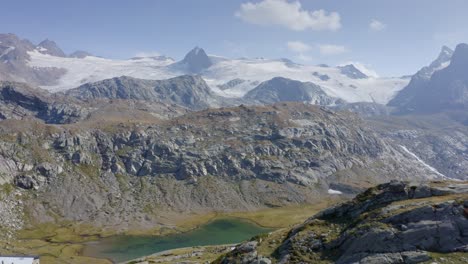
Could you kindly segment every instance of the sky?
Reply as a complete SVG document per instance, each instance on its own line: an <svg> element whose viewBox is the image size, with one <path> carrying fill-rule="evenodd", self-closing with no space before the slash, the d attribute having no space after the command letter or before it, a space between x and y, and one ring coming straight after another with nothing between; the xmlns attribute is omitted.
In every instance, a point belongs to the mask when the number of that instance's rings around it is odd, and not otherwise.
<svg viewBox="0 0 468 264"><path fill-rule="evenodd" d="M55 41L67 54L77 50L84 50L99 56L122 59L140 55L162 54L179 60L191 49L196 46L202 47L207 53L233 58L243 57L286 58L305 64L321 64L338 65L350 62L362 65L382 76L398 76L412 74L432 61L438 54L443 44L453 48L457 43L468 42L468 1L462 0L384 0L233 0L86 0L74 1L52 0L2 1L2 14L0 18L0 33L13 33L37 43L47 38Z"/></svg>

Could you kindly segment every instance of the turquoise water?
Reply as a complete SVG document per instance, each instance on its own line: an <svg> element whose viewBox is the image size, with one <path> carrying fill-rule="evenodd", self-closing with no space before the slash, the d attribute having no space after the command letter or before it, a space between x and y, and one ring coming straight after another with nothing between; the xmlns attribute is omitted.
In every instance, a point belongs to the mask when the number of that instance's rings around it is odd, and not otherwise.
<svg viewBox="0 0 468 264"><path fill-rule="evenodd" d="M149 236L115 236L102 239L98 241L87 244L84 250L84 255L87 256L101 258L107 258L117 262L126 261L170 249L195 246L214 245L228 244L241 242L261 233L266 233L271 231L271 229L264 228L247 221L232 218L215 220L189 232L159 237Z"/></svg>

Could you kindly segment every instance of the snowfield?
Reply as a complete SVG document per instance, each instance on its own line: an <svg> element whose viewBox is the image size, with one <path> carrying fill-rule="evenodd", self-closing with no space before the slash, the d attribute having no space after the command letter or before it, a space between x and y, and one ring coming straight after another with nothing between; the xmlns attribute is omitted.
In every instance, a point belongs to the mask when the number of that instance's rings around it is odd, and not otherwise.
<svg viewBox="0 0 468 264"><path fill-rule="evenodd" d="M57 57L35 51L28 52L30 57L29 66L34 67L50 67L63 68L68 71L59 81L57 85L41 87L53 92L66 90L74 88L89 82L94 82L115 77L119 77L124 75L144 79L166 79L176 76L165 70L165 66L174 63L171 59L163 60L157 60L150 58L146 58L131 60L113 60L90 56L83 58L69 58Z"/></svg>
<svg viewBox="0 0 468 264"><path fill-rule="evenodd" d="M305 82L309 81L321 86L328 95L340 98L350 102L373 102L385 104L399 91L407 85L410 80L399 78L379 78L371 77L363 79L354 79L342 74L339 68L296 64L290 61L282 59L277 60L263 59L229 59L217 56L209 56L214 64L200 74L215 93L222 96L236 98L241 97L262 82L277 77L283 77ZM163 59L145 58L122 60L107 59L89 56L84 58L67 58L50 56L35 50L28 52L30 58L29 65L33 67L52 67L63 68L68 71L59 81L57 85L41 87L50 91L61 91L77 87L88 82L94 82L124 75L144 79L165 79L175 77L186 73L177 68L174 60L167 58ZM234 79L240 79L244 81L223 91L218 87ZM324 76L328 78L319 78Z"/></svg>

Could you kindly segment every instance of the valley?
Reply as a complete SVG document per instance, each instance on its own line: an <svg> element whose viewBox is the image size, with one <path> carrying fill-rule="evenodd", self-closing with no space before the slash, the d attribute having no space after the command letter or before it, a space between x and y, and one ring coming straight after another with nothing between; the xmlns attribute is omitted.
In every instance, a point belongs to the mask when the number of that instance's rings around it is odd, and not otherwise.
<svg viewBox="0 0 468 264"><path fill-rule="evenodd" d="M434 62L409 77L380 77L363 74L358 65L303 65L287 59L243 58L232 59L208 54L197 46L178 61L163 55L117 59L100 58L83 51L67 55L51 39L36 44L12 34L0 34L0 161L0 255L39 255L42 263L111 263L115 262L148 263L242 263L424 263L432 259L449 258L455 263L464 263L467 250L466 215L468 168L468 88L466 76L468 44L458 44L455 50L444 47ZM441 228L455 239L447 238ZM410 234L426 242L415 241ZM390 250L380 241L388 241Z"/></svg>

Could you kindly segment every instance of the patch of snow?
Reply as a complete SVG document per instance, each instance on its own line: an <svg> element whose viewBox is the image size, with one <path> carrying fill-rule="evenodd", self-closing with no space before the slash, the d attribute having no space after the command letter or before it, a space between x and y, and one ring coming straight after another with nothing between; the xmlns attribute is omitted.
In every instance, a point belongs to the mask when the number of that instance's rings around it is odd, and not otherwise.
<svg viewBox="0 0 468 264"><path fill-rule="evenodd" d="M25 257L21 256L13 257L15 256L1 257L0 255L0 263L11 264L33 264L35 259L34 257Z"/></svg>
<svg viewBox="0 0 468 264"><path fill-rule="evenodd" d="M40 46L36 48L38 51L42 52L46 52L49 50L41 46Z"/></svg>
<svg viewBox="0 0 468 264"><path fill-rule="evenodd" d="M399 146L407 153L411 156L413 157L420 163L431 171L438 175L442 177L443 178L448 179L450 178L446 176L439 172L433 167L428 164L421 159L415 154L407 149L405 146L401 145Z"/></svg>
<svg viewBox="0 0 468 264"><path fill-rule="evenodd" d="M328 190L328 194L342 194L342 192L337 190L329 189Z"/></svg>
<svg viewBox="0 0 468 264"><path fill-rule="evenodd" d="M29 66L34 67L51 67L62 68L66 70L66 74L59 80L58 84L50 86L42 86L42 88L52 91L61 91L77 87L88 82L94 82L115 77L124 76L128 76L145 79L165 79L177 76L169 71L164 67L172 63L172 60L155 60L151 59L137 60L114 60L101 58L92 56L88 56L84 58L69 58L57 57L46 54L43 54L36 50L27 52L30 56Z"/></svg>
<svg viewBox="0 0 468 264"><path fill-rule="evenodd" d="M243 96L262 82L269 80L275 77L282 77L305 82L312 82L320 86L330 96L341 98L349 102L373 102L385 104L399 91L409 83L410 79L394 78L380 78L352 79L341 74L338 68L295 64L294 67L283 60L259 59L231 59L210 55L214 64L200 74L215 93L222 96L234 98L239 98ZM148 79L165 79L185 74L183 65L175 64L172 59L162 60L147 59L131 60L113 60L89 56L82 59L56 57L41 53L37 49L28 53L30 57L29 65L33 67L54 67L66 69L66 74L60 79L58 84L51 86L41 86L45 89L55 91L71 89L88 82L94 82L124 75L137 78ZM226 90L220 90L216 87L234 79L242 79L246 81ZM327 75L330 79L322 80L312 73L318 72L322 75Z"/></svg>
<svg viewBox="0 0 468 264"><path fill-rule="evenodd" d="M443 62L439 67L435 68L433 72L435 72L445 68L449 66L450 65L450 61L445 61L447 62Z"/></svg>
<svg viewBox="0 0 468 264"><path fill-rule="evenodd" d="M15 50L15 47L11 47L13 46L9 47L0 54L0 58L6 55L12 51Z"/></svg>
<svg viewBox="0 0 468 264"><path fill-rule="evenodd" d="M209 80L208 84L212 87L222 84L237 78L251 80L231 88L220 92L216 91L220 96L235 97L240 98L260 83L279 76L305 82L309 81L321 86L324 91L329 95L343 99L349 102L359 102L361 101L385 104L394 97L396 93L405 87L410 81L399 78L380 78L352 79L342 75L338 68L325 68L318 66L296 65L290 68L284 61L261 59L235 59L231 60L222 61L212 66L203 73L203 77ZM319 72L323 75L325 74L329 76L330 80L322 80L318 77L313 75L314 72Z"/></svg>

